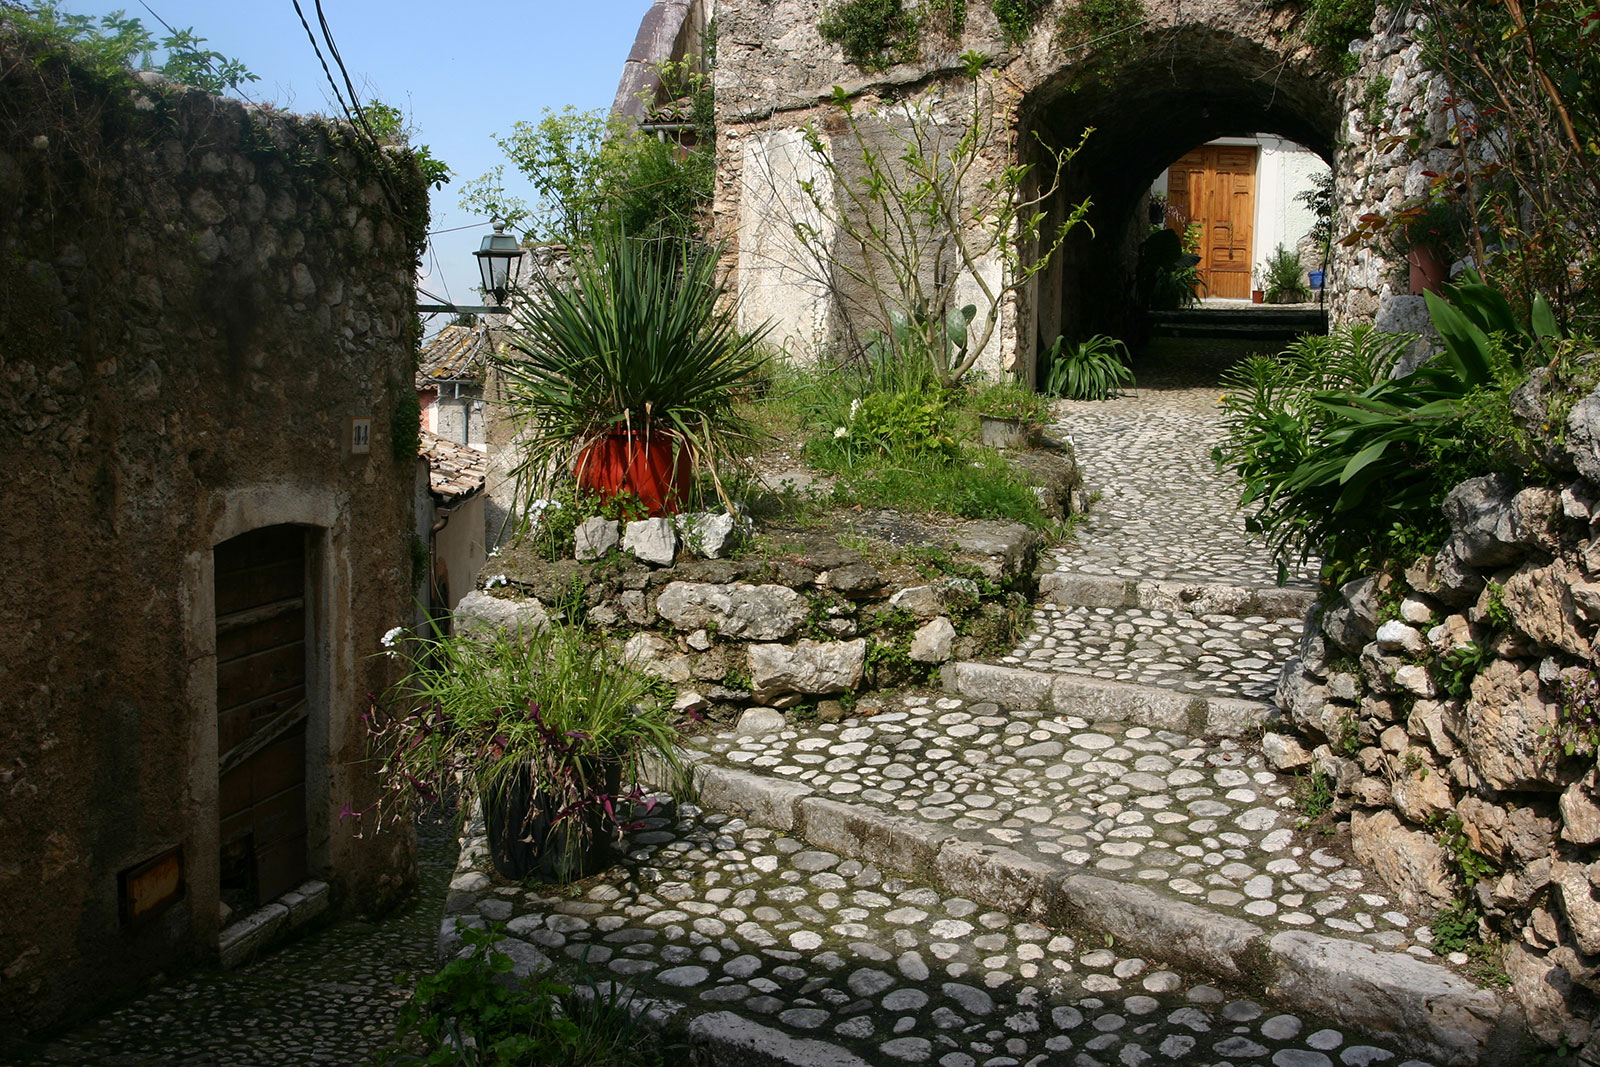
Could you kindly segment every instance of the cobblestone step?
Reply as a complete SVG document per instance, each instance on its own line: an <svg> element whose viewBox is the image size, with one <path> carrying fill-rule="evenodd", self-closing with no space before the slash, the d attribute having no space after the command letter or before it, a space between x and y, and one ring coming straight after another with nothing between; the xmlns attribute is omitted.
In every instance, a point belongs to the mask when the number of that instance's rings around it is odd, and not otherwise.
<svg viewBox="0 0 1600 1067"><path fill-rule="evenodd" d="M1300 616L1272 618L1261 615L1206 614L1160 609L1041 605L1034 613L1031 632L1011 654L1000 658L1001 664L1054 673L1162 687L1186 692L1266 701L1273 697L1283 660L1294 653L1302 627Z"/></svg>
<svg viewBox="0 0 1600 1067"><path fill-rule="evenodd" d="M1238 738L1257 734L1274 709L1265 701L1097 678L1048 670L972 662L947 663L940 674L945 691L967 700L1123 724L1176 731L1204 737Z"/></svg>
<svg viewBox="0 0 1600 1067"><path fill-rule="evenodd" d="M1242 985L1288 1011L1316 1014L1441 1063L1487 1063L1520 1034L1518 1016L1496 996L1443 966L1427 947L1432 935L1330 843L1309 839L1295 828L1293 782L1266 769L1259 756L1230 741L1211 746L1179 733L965 703L954 698L911 697L904 706L859 719L754 739L723 735L702 740L697 766L701 804L807 841L811 847L907 874L949 892L1046 925L1066 921L1109 938L1120 950Z"/></svg>
<svg viewBox="0 0 1600 1067"><path fill-rule="evenodd" d="M1092 921L1112 890L1084 874L1056 881L1003 853L968 853L947 884L895 870L906 856L890 846L899 826L869 836L889 848L888 859L874 859L848 804L813 797L801 806L802 822L776 827L750 817L683 807L659 809L632 835L625 862L567 892L495 883L485 870L481 838L464 841L452 909L440 933L445 950L454 949L457 923L504 922L515 957L539 967L537 956L625 986L637 1009L674 1036L685 1034L698 1062L733 1067L852 1067L907 1063L948 1067L1142 1064L1149 1061L1225 1067L1255 1061L1290 1067L1401 1062L1408 1051L1433 1059L1404 1061L1403 1067L1466 1061L1439 1041L1482 1030L1498 1005L1441 970L1403 956L1384 969L1375 954L1305 934L1269 939L1244 925L1197 929L1151 894L1125 913L1179 952L1145 951L1138 936L1107 938L1061 921L1071 916ZM713 767L706 783L729 801L736 790L769 816L784 808L762 794L769 779ZM1295 1001L1329 1000L1339 1019L1299 1007L1279 1012L1245 991L1263 967L1274 975L1264 988ZM1300 995L1312 970L1319 989L1338 990L1338 996ZM1393 1032L1369 1038L1363 1023L1376 1019Z"/></svg>
<svg viewBox="0 0 1600 1067"><path fill-rule="evenodd" d="M1038 594L1040 600L1062 606L1122 608L1192 612L1198 614L1262 615L1302 619L1317 597L1314 590L1307 588L1271 586L1264 587L1202 581L1139 579L1077 573L1067 568L1044 573L1040 578Z"/></svg>

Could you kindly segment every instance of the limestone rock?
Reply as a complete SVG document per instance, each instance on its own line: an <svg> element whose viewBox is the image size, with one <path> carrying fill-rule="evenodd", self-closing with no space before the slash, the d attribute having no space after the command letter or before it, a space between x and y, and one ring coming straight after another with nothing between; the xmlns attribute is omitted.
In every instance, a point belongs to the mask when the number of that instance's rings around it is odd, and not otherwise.
<svg viewBox="0 0 1600 1067"><path fill-rule="evenodd" d="M1432 700L1418 700L1414 706L1407 723L1407 732L1412 739L1423 742L1445 759L1453 758L1459 751L1455 740L1447 728L1445 718L1445 705Z"/></svg>
<svg viewBox="0 0 1600 1067"><path fill-rule="evenodd" d="M736 517L726 512L687 513L677 517L676 524L685 548L696 555L708 559L720 559L735 547L742 532L741 524Z"/></svg>
<svg viewBox="0 0 1600 1067"><path fill-rule="evenodd" d="M1513 941L1506 945L1502 962L1511 981L1512 991L1522 1008L1529 1027L1541 1040L1554 1044L1564 1040L1571 1047L1581 1046L1589 1037L1590 1022L1572 1017L1574 983L1571 975L1561 966Z"/></svg>
<svg viewBox="0 0 1600 1067"><path fill-rule="evenodd" d="M719 636L754 641L777 641L793 635L808 615L805 598L793 589L780 585L721 585L675 581L668 584L658 598L656 607L659 614L678 630L714 629Z"/></svg>
<svg viewBox="0 0 1600 1067"><path fill-rule="evenodd" d="M934 619L945 611L945 598L942 590L933 585L921 585L901 589L890 597L888 603L890 607L906 611L920 620Z"/></svg>
<svg viewBox="0 0 1600 1067"><path fill-rule="evenodd" d="M1526 553L1513 530L1513 488L1510 479L1500 474L1489 474L1464 481L1451 490L1443 502L1444 514L1452 529L1449 544L1459 562L1474 568L1496 568L1516 562Z"/></svg>
<svg viewBox="0 0 1600 1067"><path fill-rule="evenodd" d="M1477 638L1474 629L1465 616L1461 614L1452 614L1441 623L1429 630L1427 635L1430 646L1435 653L1441 655L1468 643L1476 643Z"/></svg>
<svg viewBox="0 0 1600 1067"><path fill-rule="evenodd" d="M1510 614L1514 628L1543 646L1559 649L1571 655L1586 658L1590 650L1590 639L1585 634L1593 630L1580 619L1572 587L1582 581L1583 575L1565 559L1558 559L1548 566L1538 566L1532 561L1526 563L1504 583L1501 600Z"/></svg>
<svg viewBox="0 0 1600 1067"><path fill-rule="evenodd" d="M453 613L457 632L463 634L501 630L509 634L523 633L530 634L548 626L548 616L541 602L534 598L515 600L493 596L485 591L474 590L462 598Z"/></svg>
<svg viewBox="0 0 1600 1067"><path fill-rule="evenodd" d="M1577 471L1592 483L1600 483L1600 387L1573 406L1568 416L1565 447Z"/></svg>
<svg viewBox="0 0 1600 1067"><path fill-rule="evenodd" d="M677 549L677 536L670 519L662 516L627 523L622 540L623 549L641 561L661 566L670 566L675 557Z"/></svg>
<svg viewBox="0 0 1600 1067"><path fill-rule="evenodd" d="M1559 896L1561 907L1580 950L1586 955L1593 956L1600 953L1600 901L1596 900L1590 882L1581 864L1557 862L1552 864L1551 881Z"/></svg>
<svg viewBox="0 0 1600 1067"><path fill-rule="evenodd" d="M1501 865L1525 864L1547 855L1554 842L1556 829L1553 821L1528 807L1487 802L1476 796L1468 796L1457 805L1456 810L1461 820L1463 832L1475 850Z"/></svg>
<svg viewBox="0 0 1600 1067"><path fill-rule="evenodd" d="M1384 779L1373 776L1364 776L1355 782L1350 792L1352 802L1363 807L1381 808L1390 806L1393 798L1390 784Z"/></svg>
<svg viewBox="0 0 1600 1067"><path fill-rule="evenodd" d="M1466 749L1478 772L1491 787L1502 790L1548 790L1555 787L1548 774L1551 743L1547 735L1556 726L1557 710L1542 699L1536 673L1519 669L1515 661L1495 660L1474 679L1466 714Z"/></svg>
<svg viewBox="0 0 1600 1067"><path fill-rule="evenodd" d="M692 677L690 657L681 653L674 644L654 634L642 633L635 635L625 643L622 654L624 661L653 676L675 684L680 684L690 681Z"/></svg>
<svg viewBox="0 0 1600 1067"><path fill-rule="evenodd" d="M1264 756L1271 767L1280 772L1294 771L1308 766L1311 761L1311 756L1297 739L1284 734L1270 732L1263 735L1261 745Z"/></svg>
<svg viewBox="0 0 1600 1067"><path fill-rule="evenodd" d="M1419 655L1425 650L1425 641L1422 634L1414 627L1398 620L1389 620L1380 625L1375 635L1375 641L1384 652L1398 652L1414 656Z"/></svg>
<svg viewBox="0 0 1600 1067"><path fill-rule="evenodd" d="M821 694L849 691L858 687L862 679L865 663L866 641L861 639L844 642L819 642L803 638L795 645L757 644L750 646L750 664L753 687L759 700L767 695L790 693Z"/></svg>
<svg viewBox="0 0 1600 1067"><path fill-rule="evenodd" d="M1434 610L1430 604L1419 598L1412 596L1408 596L1402 599L1400 607L1400 616L1403 621L1414 626L1428 625L1434 617Z"/></svg>
<svg viewBox="0 0 1600 1067"><path fill-rule="evenodd" d="M1594 776L1592 772L1584 778L1571 783L1563 793L1559 805L1562 823L1561 836L1563 840L1580 845L1592 845L1600 842L1600 807L1592 793Z"/></svg>
<svg viewBox="0 0 1600 1067"><path fill-rule="evenodd" d="M943 663L951 658L953 643L957 633L948 618L941 616L925 624L914 633L910 644L909 655L912 660L924 663Z"/></svg>
<svg viewBox="0 0 1600 1067"><path fill-rule="evenodd" d="M1403 906L1410 909L1433 909L1448 904L1454 897L1453 881L1444 863L1444 853L1431 834L1404 828L1393 811L1383 810L1369 816L1358 810L1351 814L1352 847L1357 859L1373 868L1400 900Z"/></svg>
<svg viewBox="0 0 1600 1067"><path fill-rule="evenodd" d="M958 550L982 557L977 565L986 578L996 581L1012 578L1029 570L1042 540L1038 533L1021 524L995 521L971 522L956 530L954 539Z"/></svg>
<svg viewBox="0 0 1600 1067"><path fill-rule="evenodd" d="M1341 587L1337 601L1323 615L1322 628L1328 637L1347 652L1356 653L1376 636L1378 609L1375 579L1365 578L1347 583Z"/></svg>
<svg viewBox="0 0 1600 1067"><path fill-rule="evenodd" d="M1512 539L1518 544L1547 553L1554 553L1559 547L1559 521L1563 514L1562 491L1543 486L1530 486L1519 491L1512 499L1510 522Z"/></svg>
<svg viewBox="0 0 1600 1067"><path fill-rule="evenodd" d="M876 568L866 563L853 563L826 571L827 584L830 588L847 597L867 597L879 592L883 584L883 578Z"/></svg>
<svg viewBox="0 0 1600 1067"><path fill-rule="evenodd" d="M782 713L771 708L753 707L748 709L740 716L735 731L740 736L761 737L780 732L784 727L787 721Z"/></svg>
<svg viewBox="0 0 1600 1067"><path fill-rule="evenodd" d="M580 561L591 561L602 557L618 546L620 539L619 522L595 516L585 520L577 526L574 532L574 557Z"/></svg>
<svg viewBox="0 0 1600 1067"><path fill-rule="evenodd" d="M1425 749L1411 747L1398 754L1396 771L1391 782L1391 793L1394 805L1403 817L1414 823L1425 824L1454 810L1454 797L1445 775L1433 762Z"/></svg>

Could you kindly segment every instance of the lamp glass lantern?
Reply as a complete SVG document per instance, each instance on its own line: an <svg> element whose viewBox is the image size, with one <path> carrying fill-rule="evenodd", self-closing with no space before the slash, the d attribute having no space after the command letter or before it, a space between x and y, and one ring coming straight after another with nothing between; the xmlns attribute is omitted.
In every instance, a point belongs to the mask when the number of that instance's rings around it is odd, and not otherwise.
<svg viewBox="0 0 1600 1067"><path fill-rule="evenodd" d="M474 254L478 259L485 295L492 295L496 304L504 304L507 291L518 279L524 253L516 237L505 232L505 223L497 219L493 223L494 233L483 238L480 249Z"/></svg>

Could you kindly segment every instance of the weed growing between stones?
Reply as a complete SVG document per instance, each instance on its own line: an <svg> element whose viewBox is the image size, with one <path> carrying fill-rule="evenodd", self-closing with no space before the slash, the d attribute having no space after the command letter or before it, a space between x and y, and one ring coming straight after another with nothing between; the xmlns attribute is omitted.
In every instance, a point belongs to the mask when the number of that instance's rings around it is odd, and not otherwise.
<svg viewBox="0 0 1600 1067"><path fill-rule="evenodd" d="M1302 830L1317 823L1332 811L1335 798L1334 783L1328 775L1320 772L1311 772L1297 777L1293 795L1295 806L1301 815L1298 825Z"/></svg>
<svg viewBox="0 0 1600 1067"><path fill-rule="evenodd" d="M658 1067L665 1062L661 1046L639 1021L644 1014L633 1010L631 989L614 983L602 987L590 976L578 988L546 975L516 976L512 957L495 947L505 937L504 924L496 923L482 930L460 925L456 928L468 949L435 973L418 978L410 1001L402 1008L396 1031L396 1045L380 1062L386 1065L560 1064L575 1067Z"/></svg>

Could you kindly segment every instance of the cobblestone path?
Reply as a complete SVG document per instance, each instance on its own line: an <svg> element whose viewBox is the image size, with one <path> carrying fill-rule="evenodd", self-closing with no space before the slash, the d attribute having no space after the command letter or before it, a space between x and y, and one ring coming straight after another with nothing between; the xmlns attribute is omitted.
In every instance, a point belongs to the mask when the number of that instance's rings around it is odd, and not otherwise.
<svg viewBox="0 0 1600 1067"><path fill-rule="evenodd" d="M1281 1011L1117 949L1117 945L1050 928L723 814L685 807L646 820L625 862L563 894L494 883L482 870L482 843L469 844L456 880L458 916L446 918L446 939L455 922L505 921L510 937L535 946L563 970L625 985L660 1017L699 1015L689 1032L699 1041L759 1046L763 1062L835 1067L935 1063L940 1067L1163 1064L1296 1067L1379 1064L1425 1066L1337 1027Z"/></svg>
<svg viewBox="0 0 1600 1067"><path fill-rule="evenodd" d="M435 822L419 829L419 885L411 903L379 923L340 920L255 963L233 971L202 971L149 991L103 1017L60 1036L19 1062L109 1067L291 1067L314 1064L361 1065L390 1043L398 1007L406 1000L414 975L436 969L438 910L458 854L451 828Z"/></svg>

